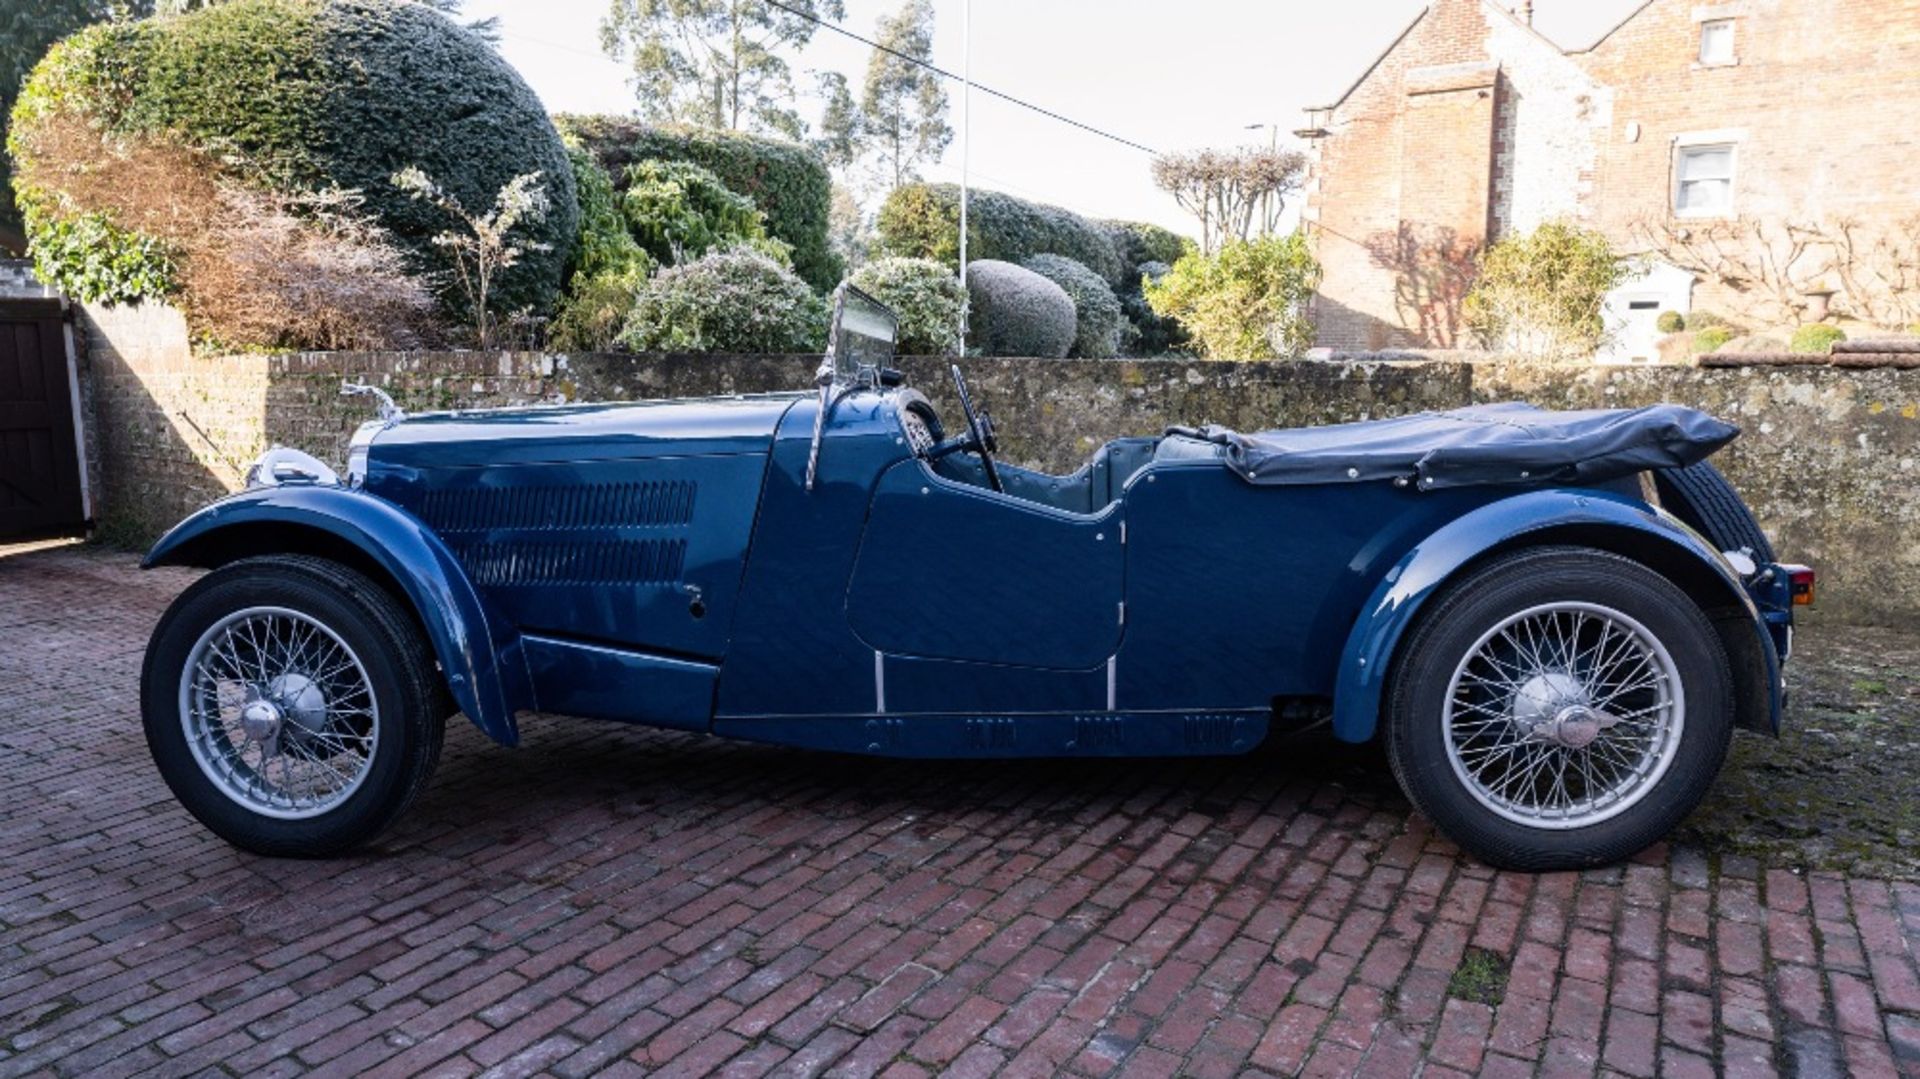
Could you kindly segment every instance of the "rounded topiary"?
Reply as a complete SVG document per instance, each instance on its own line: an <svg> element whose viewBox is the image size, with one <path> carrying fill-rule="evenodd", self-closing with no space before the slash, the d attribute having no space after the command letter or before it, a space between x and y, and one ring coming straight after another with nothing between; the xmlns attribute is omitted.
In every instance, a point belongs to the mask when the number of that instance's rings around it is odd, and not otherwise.
<svg viewBox="0 0 1920 1079"><path fill-rule="evenodd" d="M1140 272L1148 262L1170 265L1195 247L1192 241L1164 227L1145 222L1118 220L1105 220L1098 223L1106 230L1113 245L1129 275Z"/></svg>
<svg viewBox="0 0 1920 1079"><path fill-rule="evenodd" d="M1122 285L1128 271L1105 227L1060 207L1032 202L999 192L975 190L969 196L968 234L969 256L989 260L1020 261L1040 253L1062 254L1087 265L1112 285ZM894 189L877 213L876 227L884 253L952 262L958 257L960 191L956 185L909 183Z"/></svg>
<svg viewBox="0 0 1920 1079"><path fill-rule="evenodd" d="M1029 257L1022 265L1059 285L1073 301L1076 312L1076 334L1069 355L1078 358L1109 358L1118 355L1128 324L1119 299L1103 279L1083 264L1061 255L1042 254Z"/></svg>
<svg viewBox="0 0 1920 1079"><path fill-rule="evenodd" d="M890 257L864 263L849 279L850 283L891 308L898 321L897 352L904 355L948 356L958 352L962 345L960 325L967 308L967 291L960 284L954 272L946 266L926 259Z"/></svg>
<svg viewBox="0 0 1920 1079"><path fill-rule="evenodd" d="M1040 274L1017 265L997 260L977 260L967 266L970 342L982 355L1064 358L1075 341L1076 315L1073 301L1061 287Z"/></svg>
<svg viewBox="0 0 1920 1079"><path fill-rule="evenodd" d="M1723 325L1715 325L1696 331L1693 336L1693 351L1700 353L1713 352L1731 340L1735 336L1732 330Z"/></svg>
<svg viewBox="0 0 1920 1079"><path fill-rule="evenodd" d="M618 340L622 346L639 351L765 353L813 352L824 347L828 315L823 301L793 272L765 254L748 248L714 251L693 262L662 269L638 289L632 311Z"/></svg>
<svg viewBox="0 0 1920 1079"><path fill-rule="evenodd" d="M24 87L9 140L27 183L24 202L35 202L34 133L42 124L66 116L111 138L168 137L205 152L244 185L281 190L358 190L368 213L427 270L448 269L448 256L432 237L457 225L444 211L397 188L390 180L402 168L417 166L469 210L483 212L514 176L538 172L550 210L516 237L525 253L494 285L498 310L550 310L572 255L578 212L573 176L563 145L536 94L487 43L424 4L392 0L234 0L177 16L93 27L49 53ZM86 210L39 198L40 224Z"/></svg>
<svg viewBox="0 0 1920 1079"><path fill-rule="evenodd" d="M1801 326L1793 333L1789 343L1789 349L1794 353L1825 354L1830 353L1834 344L1847 340L1847 335L1838 327L1821 323L1814 323Z"/></svg>
<svg viewBox="0 0 1920 1079"><path fill-rule="evenodd" d="M1661 311L1657 317L1655 325L1657 331L1664 334L1671 334L1680 332L1686 329L1686 319L1680 312L1672 310Z"/></svg>

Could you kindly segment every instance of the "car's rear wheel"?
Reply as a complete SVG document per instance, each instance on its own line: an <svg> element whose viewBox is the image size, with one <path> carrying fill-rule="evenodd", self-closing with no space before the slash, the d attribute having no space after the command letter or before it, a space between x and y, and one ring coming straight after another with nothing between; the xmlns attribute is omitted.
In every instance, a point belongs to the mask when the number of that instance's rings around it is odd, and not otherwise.
<svg viewBox="0 0 1920 1079"><path fill-rule="evenodd" d="M1448 588L1420 620L1401 651L1389 688L1386 740L1391 767L1415 805L1466 850L1492 865L1529 870L1571 869L1618 861L1660 839L1700 802L1725 759L1732 725L1730 675L1718 638L1698 606L1675 584L1635 561L1597 550L1553 546L1497 557Z"/></svg>
<svg viewBox="0 0 1920 1079"><path fill-rule="evenodd" d="M238 847L266 855L315 857L340 853L365 843L387 827L424 788L438 759L443 723L430 660L412 622L396 600L362 574L326 560L291 556L245 559L209 573L175 600L155 630L143 669L142 708L146 736L156 765L180 802L209 829Z"/></svg>

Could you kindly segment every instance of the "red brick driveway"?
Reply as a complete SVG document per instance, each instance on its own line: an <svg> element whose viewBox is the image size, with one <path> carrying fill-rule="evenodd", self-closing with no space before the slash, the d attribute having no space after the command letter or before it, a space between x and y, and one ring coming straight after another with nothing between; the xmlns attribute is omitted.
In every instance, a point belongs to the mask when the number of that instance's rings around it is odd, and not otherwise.
<svg viewBox="0 0 1920 1079"><path fill-rule="evenodd" d="M1237 761L1074 764L909 764L821 756L587 723L534 720L520 751L496 751L461 723L429 793L376 853L322 864L261 860L224 847L178 809L150 766L138 729L135 680L148 628L189 574L136 572L132 557L58 547L0 558L0 1075L537 1073L1158 1075L1311 1074L1681 1074L1920 1075L1920 885L1778 870L1741 858L1660 849L1623 868L1538 878L1486 871L1428 832L1369 758L1313 741Z"/></svg>

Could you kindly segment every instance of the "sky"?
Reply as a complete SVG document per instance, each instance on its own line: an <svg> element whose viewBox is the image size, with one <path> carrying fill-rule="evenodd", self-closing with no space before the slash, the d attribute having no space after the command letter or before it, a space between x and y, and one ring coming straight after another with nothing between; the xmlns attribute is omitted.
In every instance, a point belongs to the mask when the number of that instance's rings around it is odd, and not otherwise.
<svg viewBox="0 0 1920 1079"><path fill-rule="evenodd" d="M971 79L1161 152L1252 143L1289 142L1305 107L1332 103L1426 6L1420 0L971 0ZM1191 234L1195 225L1172 200L1151 185L1148 154L974 92L968 141L961 136L961 87L950 83L951 120L957 135L941 162L925 170L926 179L958 182L964 153L973 184L1059 205L1090 216L1148 220ZM503 55L516 66L551 111L628 113L637 107L624 66L603 55L597 31L608 0L468 0L467 17L500 16ZM1642 0L1535 0L1535 28L1564 47L1583 48L1629 14ZM795 63L803 87L812 85L809 70L843 71L857 90L871 50L823 28ZM957 73L964 67L966 0L935 0L934 63ZM846 28L871 38L877 19L900 6L900 0L844 0ZM809 122L818 120L819 106L807 100L800 109Z"/></svg>

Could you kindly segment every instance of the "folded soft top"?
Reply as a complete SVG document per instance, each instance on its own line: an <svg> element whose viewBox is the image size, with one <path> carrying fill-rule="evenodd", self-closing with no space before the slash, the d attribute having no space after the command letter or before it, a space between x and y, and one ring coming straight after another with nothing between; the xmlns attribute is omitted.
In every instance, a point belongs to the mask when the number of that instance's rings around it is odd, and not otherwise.
<svg viewBox="0 0 1920 1079"><path fill-rule="evenodd" d="M1681 467L1700 461L1739 435L1739 428L1700 411L1675 405L1658 405L1635 409L1553 411L1515 402L1422 413L1397 418L1245 434L1215 426L1169 429L1168 436L1196 439L1224 446L1226 463L1250 482L1266 486L1402 479L1425 489L1492 484L1593 484L1650 469Z"/></svg>

